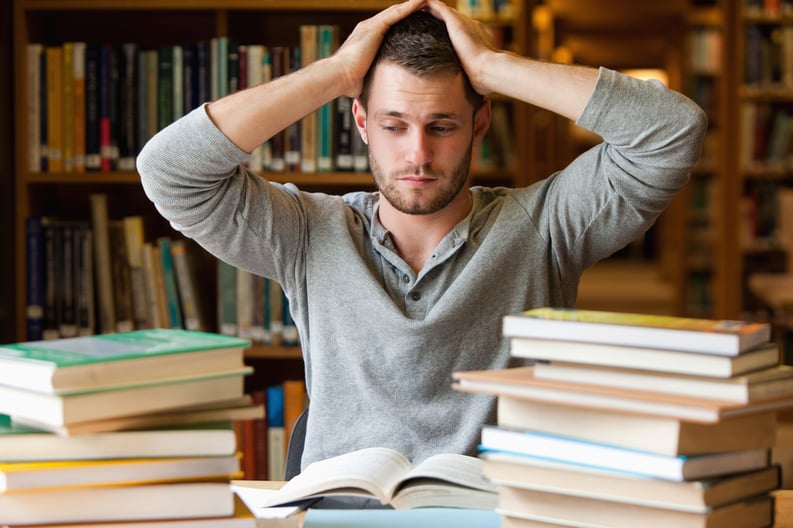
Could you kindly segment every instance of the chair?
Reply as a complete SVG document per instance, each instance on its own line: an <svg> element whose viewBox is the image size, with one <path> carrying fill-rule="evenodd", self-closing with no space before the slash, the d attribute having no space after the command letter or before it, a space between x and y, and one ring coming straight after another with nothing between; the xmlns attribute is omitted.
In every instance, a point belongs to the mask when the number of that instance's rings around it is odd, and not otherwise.
<svg viewBox="0 0 793 528"><path fill-rule="evenodd" d="M289 480L301 472L301 462L304 445L306 429L306 424L308 416L308 406L299 416L295 423L291 433L286 455L285 466L285 480Z"/></svg>

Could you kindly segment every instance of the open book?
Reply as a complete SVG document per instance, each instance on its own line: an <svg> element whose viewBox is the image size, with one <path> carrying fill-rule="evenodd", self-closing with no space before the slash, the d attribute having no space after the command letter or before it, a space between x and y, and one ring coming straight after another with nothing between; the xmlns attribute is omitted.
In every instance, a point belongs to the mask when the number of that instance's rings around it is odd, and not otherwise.
<svg viewBox="0 0 793 528"><path fill-rule="evenodd" d="M376 447L362 449L310 464L303 472L289 481L262 506L271 506L333 495L341 495L374 498L397 509L404 509L424 507L452 507L482 509L495 509L497 501L497 487L482 475L482 459L458 454L437 454L426 459L414 467L404 455L392 449Z"/></svg>

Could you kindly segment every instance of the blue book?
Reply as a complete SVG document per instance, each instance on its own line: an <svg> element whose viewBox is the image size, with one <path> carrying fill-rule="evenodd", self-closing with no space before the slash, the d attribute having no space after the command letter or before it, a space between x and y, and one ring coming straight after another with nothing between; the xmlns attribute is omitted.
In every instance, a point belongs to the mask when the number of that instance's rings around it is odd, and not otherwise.
<svg viewBox="0 0 793 528"><path fill-rule="evenodd" d="M485 425L482 430L480 449L487 452L503 452L578 466L584 466L628 473L673 481L691 481L765 468L769 465L769 449L748 449L689 456L679 455L665 455L582 440L575 438L532 431Z"/></svg>
<svg viewBox="0 0 793 528"><path fill-rule="evenodd" d="M303 528L369 528L373 527L384 528L443 527L466 528L496 528L500 526L501 518L500 514L493 510L488 510L453 508L424 508L404 510L372 509L321 509L309 508L306 514Z"/></svg>

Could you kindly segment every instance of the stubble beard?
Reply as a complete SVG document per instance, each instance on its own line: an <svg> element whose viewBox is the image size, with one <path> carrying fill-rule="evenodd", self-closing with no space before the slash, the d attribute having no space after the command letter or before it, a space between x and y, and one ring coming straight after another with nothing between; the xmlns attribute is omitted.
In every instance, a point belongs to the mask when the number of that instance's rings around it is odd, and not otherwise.
<svg viewBox="0 0 793 528"><path fill-rule="evenodd" d="M418 173L415 169L393 171L390 176L384 176L383 171L370 151L369 156L370 167L375 183L382 198L388 201L394 208L403 213L413 215L421 215L430 214L440 211L455 199L465 186L468 179L472 154L471 145L466 150L463 158L452 171L450 178L444 178L442 183L434 192L434 196L430 197L428 202L425 198L427 190L400 190L398 186L399 177ZM428 167L423 169L422 173L433 177L437 175L445 176L445 174L432 171Z"/></svg>

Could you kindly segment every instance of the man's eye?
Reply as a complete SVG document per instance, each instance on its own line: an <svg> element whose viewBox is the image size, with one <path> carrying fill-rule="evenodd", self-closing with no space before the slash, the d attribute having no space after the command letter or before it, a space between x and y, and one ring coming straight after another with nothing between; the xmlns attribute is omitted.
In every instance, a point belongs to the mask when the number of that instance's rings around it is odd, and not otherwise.
<svg viewBox="0 0 793 528"><path fill-rule="evenodd" d="M383 129L390 132L399 132L405 129L404 128L404 127L397 125L383 125Z"/></svg>
<svg viewBox="0 0 793 528"><path fill-rule="evenodd" d="M437 134L447 134L452 132L455 128L454 126L434 125L429 129L433 132Z"/></svg>

